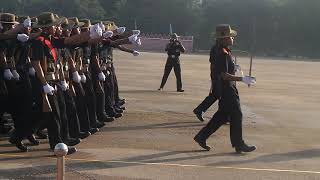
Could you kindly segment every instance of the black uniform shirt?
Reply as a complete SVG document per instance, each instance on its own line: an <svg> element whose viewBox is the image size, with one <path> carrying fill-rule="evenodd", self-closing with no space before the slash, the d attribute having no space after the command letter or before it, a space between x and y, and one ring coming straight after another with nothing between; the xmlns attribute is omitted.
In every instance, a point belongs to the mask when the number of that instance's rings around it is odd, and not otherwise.
<svg viewBox="0 0 320 180"><path fill-rule="evenodd" d="M167 51L167 54L170 56L174 55L174 57L179 57L181 52L184 52L184 50L180 42L178 41L169 41L171 42L167 44L165 51Z"/></svg>
<svg viewBox="0 0 320 180"><path fill-rule="evenodd" d="M217 91L220 96L224 93L229 92L233 92L237 94L238 92L236 86L236 82L234 81L228 81L222 80L221 73L227 73L233 75L235 75L235 64L232 59L231 55L231 51L227 48L220 47L216 47L216 50L214 56L214 66L215 70L214 74L214 78L217 83L216 84L215 90Z"/></svg>

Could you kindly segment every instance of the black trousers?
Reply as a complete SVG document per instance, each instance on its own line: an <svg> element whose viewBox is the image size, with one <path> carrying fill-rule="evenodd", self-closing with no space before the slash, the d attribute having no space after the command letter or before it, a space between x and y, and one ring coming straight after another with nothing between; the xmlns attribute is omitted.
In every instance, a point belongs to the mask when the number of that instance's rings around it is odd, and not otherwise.
<svg viewBox="0 0 320 180"><path fill-rule="evenodd" d="M93 86L91 74L90 72L84 72L84 74L86 77L86 82L84 83L82 83L85 93L86 104L87 106L89 118L90 123L90 127L92 128L96 128L97 121L96 108L96 97Z"/></svg>
<svg viewBox="0 0 320 180"><path fill-rule="evenodd" d="M103 122L105 118L107 115L105 109L105 98L104 83L106 82L100 82L98 77L98 73L92 70L95 68L90 68L91 70L91 75L92 79L93 87L95 93L96 99L96 111L97 119L102 122ZM101 87L98 87L98 84L101 84Z"/></svg>
<svg viewBox="0 0 320 180"><path fill-rule="evenodd" d="M54 149L55 145L59 143L63 142L62 139L60 132L60 111L58 101L56 95L56 94L51 95L47 94L48 100L51 107L52 112L44 112L43 109L43 97L42 95L43 91L41 82L36 78L35 77L33 84L36 85L33 89L34 93L34 98L35 102L34 107L34 113L38 116L40 121L37 125L41 127L47 128L48 132L50 148ZM54 83L50 83L50 85L54 86L55 84Z"/></svg>
<svg viewBox="0 0 320 180"><path fill-rule="evenodd" d="M80 124L80 127L81 131L86 132L88 132L90 129L90 123L89 118L86 101L85 92L83 88L81 83L73 83L74 88L76 93L75 100L76 105L77 109L78 116Z"/></svg>
<svg viewBox="0 0 320 180"><path fill-rule="evenodd" d="M167 81L169 75L172 69L173 68L174 68L174 72L176 77L177 90L181 90L182 88L181 71L180 62L179 58L174 58L168 57L165 66L164 73L160 87L161 88L163 88Z"/></svg>
<svg viewBox="0 0 320 180"><path fill-rule="evenodd" d="M206 112L212 105L213 104L217 101L217 98L214 93L210 92L208 96L198 105L195 109L200 112Z"/></svg>
<svg viewBox="0 0 320 180"><path fill-rule="evenodd" d="M115 103L117 103L120 99L119 94L119 90L118 83L115 70L114 64L112 64L111 67L110 71L111 71L113 83L113 90Z"/></svg>
<svg viewBox="0 0 320 180"><path fill-rule="evenodd" d="M80 124L78 116L75 102L74 98L69 90L63 92L65 102L66 106L66 112L68 120L69 133L70 137L74 138L78 138L79 137L80 129Z"/></svg>
<svg viewBox="0 0 320 180"><path fill-rule="evenodd" d="M8 98L6 104L7 108L6 111L10 113L15 127L14 135L18 140L22 140L26 136L31 134L32 119L31 118L32 102L31 85L28 76L28 74L21 70L17 70L20 75L20 79L18 80L9 80L5 81L7 89L8 94Z"/></svg>
<svg viewBox="0 0 320 180"><path fill-rule="evenodd" d="M115 98L116 98L115 92L114 75L112 71L111 71L109 76L107 73L105 73L106 77L106 81L104 83L105 101L105 110L108 115L114 114L115 112L114 106L116 102Z"/></svg>
<svg viewBox="0 0 320 180"><path fill-rule="evenodd" d="M63 140L69 139L70 135L69 134L69 120L67 116L67 111L65 99L64 95L64 91L60 88L58 88L57 95L57 99L59 107L60 113L60 128L61 136Z"/></svg>
<svg viewBox="0 0 320 180"><path fill-rule="evenodd" d="M221 98L219 102L219 110L214 114L212 118L206 126L200 130L198 134L196 136L205 141L207 139L215 132L224 124L229 121L230 123L230 138L232 146L235 147L239 146L243 144L242 131L242 113L240 105L240 101L239 98L236 93L227 93L231 90L227 90L227 91Z"/></svg>
<svg viewBox="0 0 320 180"><path fill-rule="evenodd" d="M3 114L6 112L8 112L7 106L8 102L8 93L6 85L4 80L2 76L3 72L4 71L0 70L0 100L0 131L3 127L4 129L4 121L2 121Z"/></svg>

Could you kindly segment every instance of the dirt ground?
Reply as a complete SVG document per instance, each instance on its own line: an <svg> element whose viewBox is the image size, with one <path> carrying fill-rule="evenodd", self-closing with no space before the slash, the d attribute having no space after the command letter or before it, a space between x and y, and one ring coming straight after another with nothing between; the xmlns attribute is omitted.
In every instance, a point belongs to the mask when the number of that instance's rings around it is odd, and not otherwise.
<svg viewBox="0 0 320 180"><path fill-rule="evenodd" d="M157 91L163 74L164 65L166 61L166 55L157 53L143 53L138 57L116 51L115 56L116 61L115 65L122 97L127 99L125 116L109 124L98 133L89 137L77 147L79 152L66 158L66 179L109 179L114 180L175 179L194 180L198 179L249 180L263 179L270 180L282 180L320 179L320 139L319 132L320 126L319 115L320 92L319 69L320 63L254 58L252 75L257 77L257 84L249 88L242 83L238 83L243 113L243 130L245 141L249 144L254 144L259 148L255 153L236 155L230 144L229 135L229 126L224 126L207 141L214 148L210 151L201 151L200 147L193 142L193 137L205 124L211 118L217 107L216 103L205 115L207 120L203 123L199 122L191 112L203 99L208 94L210 86L208 55L181 55L183 85L186 92L182 93L176 93L175 77L172 71L163 92ZM55 159L49 151L47 141L42 141L41 145L34 148L33 152L23 153L17 152L15 148L9 145L6 137L1 137L0 142L0 179L55 179ZM244 57L237 60L246 74L248 74L249 64L249 58Z"/></svg>

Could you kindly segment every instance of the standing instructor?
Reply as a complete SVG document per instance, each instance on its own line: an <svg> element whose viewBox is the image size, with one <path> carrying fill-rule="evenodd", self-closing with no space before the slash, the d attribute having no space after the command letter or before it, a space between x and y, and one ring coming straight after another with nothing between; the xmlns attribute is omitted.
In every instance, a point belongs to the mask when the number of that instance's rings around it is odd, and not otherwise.
<svg viewBox="0 0 320 180"><path fill-rule="evenodd" d="M171 36L170 42L166 45L165 51L167 52L168 56L164 71L164 73L160 87L158 90L160 91L164 89L163 88L165 84L172 69L173 67L176 76L177 86L177 92L184 92L184 90L182 88L181 73L180 60L179 58L180 54L185 52L185 49L181 42L178 40L179 36L175 33L174 32Z"/></svg>

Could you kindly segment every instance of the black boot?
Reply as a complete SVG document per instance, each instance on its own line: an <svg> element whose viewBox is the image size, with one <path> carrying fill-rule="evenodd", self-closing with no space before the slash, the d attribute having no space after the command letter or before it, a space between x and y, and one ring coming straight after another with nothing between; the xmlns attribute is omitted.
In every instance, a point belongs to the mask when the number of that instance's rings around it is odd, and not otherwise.
<svg viewBox="0 0 320 180"><path fill-rule="evenodd" d="M194 109L193 112L200 121L203 122L204 121L203 116L203 112L197 109Z"/></svg>
<svg viewBox="0 0 320 180"><path fill-rule="evenodd" d="M250 146L244 143L242 145L238 146L235 147L236 153L249 152L255 151L257 149L256 146Z"/></svg>
<svg viewBox="0 0 320 180"><path fill-rule="evenodd" d="M97 128L90 128L89 132L92 134L94 134L100 130Z"/></svg>
<svg viewBox="0 0 320 180"><path fill-rule="evenodd" d="M47 134L42 131L44 130L39 130L35 133L39 140L40 139L47 139L48 137L48 135Z"/></svg>
<svg viewBox="0 0 320 180"><path fill-rule="evenodd" d="M31 135L27 136L28 141L32 144L30 145L38 146L40 143L35 137L32 133Z"/></svg>
<svg viewBox="0 0 320 180"><path fill-rule="evenodd" d="M197 136L194 137L194 139L199 145L199 146L208 151L212 148L206 144L206 140L204 140L197 135Z"/></svg>
<svg viewBox="0 0 320 180"><path fill-rule="evenodd" d="M80 132L78 136L80 139L84 139L90 136L92 134L89 132Z"/></svg>
<svg viewBox="0 0 320 180"><path fill-rule="evenodd" d="M10 137L9 141L10 143L15 145L17 148L23 152L27 152L31 150L31 148L27 146L25 146L22 142L22 140L17 139L14 135Z"/></svg>

